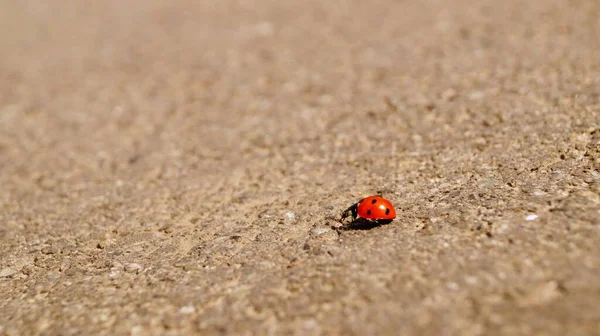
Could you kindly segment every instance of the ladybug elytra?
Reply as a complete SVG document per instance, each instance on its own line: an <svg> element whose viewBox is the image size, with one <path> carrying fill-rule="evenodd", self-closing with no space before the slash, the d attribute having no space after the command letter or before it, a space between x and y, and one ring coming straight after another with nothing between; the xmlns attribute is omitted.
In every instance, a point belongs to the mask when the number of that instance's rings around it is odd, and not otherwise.
<svg viewBox="0 0 600 336"><path fill-rule="evenodd" d="M342 213L340 221L342 221L351 215L353 221L360 218L380 224L386 224L391 222L397 216L392 203L381 196L377 195L364 198L352 205Z"/></svg>

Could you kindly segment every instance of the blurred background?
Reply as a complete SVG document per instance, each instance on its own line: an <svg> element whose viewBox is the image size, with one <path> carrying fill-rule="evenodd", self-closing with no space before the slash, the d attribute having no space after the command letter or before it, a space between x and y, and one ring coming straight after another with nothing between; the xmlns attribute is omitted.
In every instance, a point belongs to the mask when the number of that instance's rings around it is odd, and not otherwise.
<svg viewBox="0 0 600 336"><path fill-rule="evenodd" d="M592 334L599 331L600 251L598 247L600 106L600 3L596 1L556 0L538 1L268 1L22 1L0 0L0 334L184 334L300 334ZM360 198L381 193L395 204L398 216L394 223L365 231L335 232L332 219Z"/></svg>

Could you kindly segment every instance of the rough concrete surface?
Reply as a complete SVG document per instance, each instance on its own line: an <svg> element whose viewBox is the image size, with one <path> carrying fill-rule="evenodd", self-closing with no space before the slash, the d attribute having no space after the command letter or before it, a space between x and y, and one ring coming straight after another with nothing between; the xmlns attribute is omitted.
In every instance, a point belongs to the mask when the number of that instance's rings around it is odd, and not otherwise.
<svg viewBox="0 0 600 336"><path fill-rule="evenodd" d="M0 335L321 335L600 335L600 1L585 0L325 1L258 0L162 1L67 1L0 0ZM337 216L359 198L379 192L393 202L399 214L394 222L367 230L337 230Z"/></svg>

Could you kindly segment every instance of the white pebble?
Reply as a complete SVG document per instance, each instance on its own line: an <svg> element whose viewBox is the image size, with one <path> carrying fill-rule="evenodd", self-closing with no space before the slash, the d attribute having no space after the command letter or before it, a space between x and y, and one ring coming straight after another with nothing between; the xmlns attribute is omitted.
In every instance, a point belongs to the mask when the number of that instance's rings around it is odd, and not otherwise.
<svg viewBox="0 0 600 336"><path fill-rule="evenodd" d="M195 312L196 311L194 306L185 306L181 307L179 312L182 314L191 314Z"/></svg>
<svg viewBox="0 0 600 336"><path fill-rule="evenodd" d="M17 271L13 269L9 268L5 268L0 271L0 277L8 277L13 275L18 272Z"/></svg>
<svg viewBox="0 0 600 336"><path fill-rule="evenodd" d="M332 230L330 228L324 227L318 226L320 227L316 227L311 230L311 233L316 236L320 236L327 233Z"/></svg>
<svg viewBox="0 0 600 336"><path fill-rule="evenodd" d="M139 264L135 263L131 263L127 265L124 268L126 272L133 273L138 273L144 268Z"/></svg>
<svg viewBox="0 0 600 336"><path fill-rule="evenodd" d="M538 217L538 215L534 214L529 214L531 215L527 215L525 219L527 221L532 221L537 219Z"/></svg>
<svg viewBox="0 0 600 336"><path fill-rule="evenodd" d="M290 211L286 213L285 218L286 221L292 223L290 222L294 222L296 219L295 213L291 211Z"/></svg>

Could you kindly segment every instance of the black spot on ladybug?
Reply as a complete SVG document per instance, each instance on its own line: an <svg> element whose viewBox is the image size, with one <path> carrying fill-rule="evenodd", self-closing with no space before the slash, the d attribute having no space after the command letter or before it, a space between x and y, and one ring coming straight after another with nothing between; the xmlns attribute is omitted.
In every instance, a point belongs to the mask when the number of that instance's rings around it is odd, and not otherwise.
<svg viewBox="0 0 600 336"><path fill-rule="evenodd" d="M371 201L371 204L375 204L377 201L378 200L374 199Z"/></svg>
<svg viewBox="0 0 600 336"><path fill-rule="evenodd" d="M389 214L390 210L389 208L386 208L386 212L385 212L387 216Z"/></svg>
<svg viewBox="0 0 600 336"><path fill-rule="evenodd" d="M367 215L371 215L371 210L367 210Z"/></svg>

